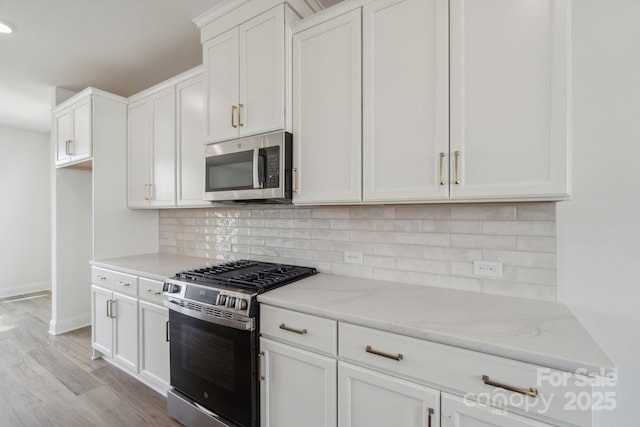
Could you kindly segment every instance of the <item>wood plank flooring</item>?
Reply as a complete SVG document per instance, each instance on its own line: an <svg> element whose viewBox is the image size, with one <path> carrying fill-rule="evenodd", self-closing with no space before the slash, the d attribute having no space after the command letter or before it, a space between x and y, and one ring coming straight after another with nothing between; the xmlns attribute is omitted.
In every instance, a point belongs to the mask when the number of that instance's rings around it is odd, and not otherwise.
<svg viewBox="0 0 640 427"><path fill-rule="evenodd" d="M47 335L48 323L51 317L51 297L49 292L0 299L0 427L35 426L85 427L90 426L181 426L167 415L165 398L129 375L100 359L91 361L91 331L89 327L56 336Z"/></svg>

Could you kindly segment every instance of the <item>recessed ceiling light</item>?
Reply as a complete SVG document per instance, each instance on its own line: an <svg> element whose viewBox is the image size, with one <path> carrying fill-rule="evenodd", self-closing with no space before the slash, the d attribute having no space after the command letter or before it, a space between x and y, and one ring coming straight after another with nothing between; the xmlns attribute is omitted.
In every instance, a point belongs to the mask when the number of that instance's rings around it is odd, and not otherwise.
<svg viewBox="0 0 640 427"><path fill-rule="evenodd" d="M0 21L0 33L7 34L9 34L13 32L13 30L9 25L5 23Z"/></svg>

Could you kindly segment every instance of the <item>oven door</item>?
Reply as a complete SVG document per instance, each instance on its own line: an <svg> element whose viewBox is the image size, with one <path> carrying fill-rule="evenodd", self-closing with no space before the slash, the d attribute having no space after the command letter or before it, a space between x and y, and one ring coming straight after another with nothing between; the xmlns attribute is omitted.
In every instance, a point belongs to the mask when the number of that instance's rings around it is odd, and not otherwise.
<svg viewBox="0 0 640 427"><path fill-rule="evenodd" d="M169 315L170 343L170 369L171 385L210 411L243 427L257 427L258 407L257 354L257 334L255 330L237 329L232 326L214 323L184 314L184 307L170 307ZM227 319L220 319L223 323Z"/></svg>

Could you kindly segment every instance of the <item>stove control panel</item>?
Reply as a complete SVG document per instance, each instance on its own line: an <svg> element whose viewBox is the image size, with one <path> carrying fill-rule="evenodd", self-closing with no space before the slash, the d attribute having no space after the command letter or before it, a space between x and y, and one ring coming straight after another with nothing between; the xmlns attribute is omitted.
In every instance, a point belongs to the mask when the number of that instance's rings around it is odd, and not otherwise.
<svg viewBox="0 0 640 427"><path fill-rule="evenodd" d="M169 299L179 299L204 304L213 308L236 313L246 316L251 316L252 303L251 305L252 295L248 294L242 292L184 283L176 280L168 279L163 286L163 294Z"/></svg>

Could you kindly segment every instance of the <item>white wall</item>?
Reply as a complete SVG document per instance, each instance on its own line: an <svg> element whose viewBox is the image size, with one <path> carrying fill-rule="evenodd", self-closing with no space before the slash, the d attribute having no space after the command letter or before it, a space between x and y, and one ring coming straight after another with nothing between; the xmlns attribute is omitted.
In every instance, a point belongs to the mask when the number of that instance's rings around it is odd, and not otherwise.
<svg viewBox="0 0 640 427"><path fill-rule="evenodd" d="M640 274L637 270L640 260L640 27L640 0L580 0L573 3L573 200L557 205L558 300L569 305L617 365L619 378L616 390L617 409L613 411L598 411L602 426L638 426L637 407L637 386L640 382Z"/></svg>
<svg viewBox="0 0 640 427"><path fill-rule="evenodd" d="M0 279L0 298L51 288L51 232L50 177L52 160L50 156L49 139L48 134L39 133L0 126L0 196L2 203L0 214L0 264L2 272Z"/></svg>

